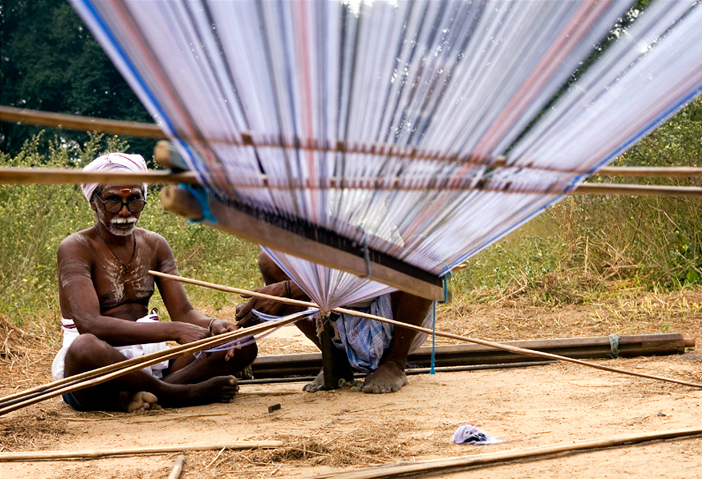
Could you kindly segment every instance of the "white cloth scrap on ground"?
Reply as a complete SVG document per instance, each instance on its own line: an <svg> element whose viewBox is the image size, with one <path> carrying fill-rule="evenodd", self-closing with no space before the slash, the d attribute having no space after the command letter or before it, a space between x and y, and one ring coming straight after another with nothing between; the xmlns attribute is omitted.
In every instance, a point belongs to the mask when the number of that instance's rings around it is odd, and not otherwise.
<svg viewBox="0 0 702 479"><path fill-rule="evenodd" d="M461 425L455 432L452 438L452 441L457 444L486 445L498 444L504 441L491 436L482 431L474 425Z"/></svg>
<svg viewBox="0 0 702 479"><path fill-rule="evenodd" d="M52 374L55 380L59 380L64 378L65 364L64 364L67 351L72 343L80 335L72 319L61 318L63 334L63 344L53 361L52 366ZM127 358L125 359L131 359L167 349L166 342L154 343L120 346L114 348ZM161 380L163 371L169 367L169 361L163 361L141 369L146 372ZM159 322L158 314L153 312L137 320L137 322Z"/></svg>
<svg viewBox="0 0 702 479"><path fill-rule="evenodd" d="M351 366L358 371L368 373L377 369L384 353L389 346L393 336L394 325L379 321L340 313L338 318L333 323L340 336L334 343L337 348L345 350ZM367 313L389 319L394 319L391 303L391 294L385 294L374 299L368 307L348 307ZM424 333L417 333L410 348L410 353L418 349L424 342L428 335ZM431 328L433 317L431 307L423 320L422 327Z"/></svg>

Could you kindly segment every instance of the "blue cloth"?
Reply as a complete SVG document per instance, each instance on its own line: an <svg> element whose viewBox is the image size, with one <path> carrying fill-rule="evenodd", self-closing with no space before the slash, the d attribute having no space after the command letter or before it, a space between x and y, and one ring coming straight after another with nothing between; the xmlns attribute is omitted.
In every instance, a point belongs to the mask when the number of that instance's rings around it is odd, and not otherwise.
<svg viewBox="0 0 702 479"><path fill-rule="evenodd" d="M354 369L367 373L376 370L385 351L389 346L392 339L394 329L394 325L374 320L345 314L341 314L334 324L339 334L339 340L334 344L337 348L345 350L350 363ZM368 308L348 308L390 319L394 318L389 294L376 297Z"/></svg>
<svg viewBox="0 0 702 479"><path fill-rule="evenodd" d="M78 399L72 392L70 392L62 395L62 397L64 402L77 411L87 411L88 409L84 407L82 403Z"/></svg>

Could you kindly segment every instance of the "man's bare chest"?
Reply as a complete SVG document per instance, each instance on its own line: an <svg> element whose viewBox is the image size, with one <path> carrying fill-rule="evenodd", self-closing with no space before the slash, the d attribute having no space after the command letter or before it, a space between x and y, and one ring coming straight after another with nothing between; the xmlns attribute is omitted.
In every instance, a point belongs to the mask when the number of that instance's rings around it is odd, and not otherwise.
<svg viewBox="0 0 702 479"><path fill-rule="evenodd" d="M123 304L132 303L147 305L154 292L154 277L148 273L149 265L136 261L127 268L108 258L95 264L92 273L92 278L100 305L100 309L104 311Z"/></svg>

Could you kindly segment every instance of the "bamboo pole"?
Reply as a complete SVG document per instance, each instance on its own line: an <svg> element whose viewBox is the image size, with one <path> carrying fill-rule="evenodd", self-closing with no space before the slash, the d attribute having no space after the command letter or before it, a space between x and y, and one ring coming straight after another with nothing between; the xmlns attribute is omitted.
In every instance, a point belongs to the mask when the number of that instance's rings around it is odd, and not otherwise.
<svg viewBox="0 0 702 479"><path fill-rule="evenodd" d="M415 476L433 473L457 471L470 467L497 464L510 461L548 456L570 452L587 452L595 449L619 447L626 445L660 440L684 438L694 438L702 435L702 428L688 428L656 432L621 435L610 438L519 449L467 456L443 459L414 462L406 462L352 471L314 476L314 479L372 479L391 478L409 475Z"/></svg>
<svg viewBox="0 0 702 479"><path fill-rule="evenodd" d="M485 165L498 168L509 167L507 158L501 156L489 161L483 158L461 158L455 155L441 154L437 151L422 150L412 147L376 143L368 144L360 144L341 141L332 144L315 140L288 139L268 137L254 143L251 132L237 132L241 139L206 139L206 141L241 146L294 149L316 151L370 154L425 160L452 161L466 164ZM99 131L104 133L162 139L166 137L158 125L138 122L111 120L74 115L54 113L0 106L0 121L84 131ZM614 176L684 177L702 177L702 168L685 167L606 167L592 173L588 171L578 171L574 173ZM571 171L553 168L543 168L527 167L538 170L571 173Z"/></svg>
<svg viewBox="0 0 702 479"><path fill-rule="evenodd" d="M441 367L460 367L474 365L519 363L533 360L530 356L515 354L492 348L470 344L460 344L431 347L422 347L407 356L407 362L419 368L430 367L433 350L437 369ZM608 336L598 337L538 340L512 341L501 343L523 348L553 353L572 358L585 359L612 358L612 345ZM317 375L322 365L322 353L300 353L257 357L251 366L253 376L259 379L279 377ZM623 335L618 338L618 357L637 357L635 356L682 354L685 349L683 336L679 333L666 333L645 335ZM408 374L417 369L406 369Z"/></svg>
<svg viewBox="0 0 702 479"><path fill-rule="evenodd" d="M261 188L277 190L302 189L312 190L323 189L337 189L342 187L346 189L375 190L422 191L431 190L470 191L490 191L523 194L527 193L560 195L561 194L581 194L702 197L702 188L691 186L640 185L630 184L592 183L581 184L569 192L544 189L524 189L506 190L474 186L467 184L426 184L418 183L410 178L396 178L393 185L386 185L387 178L330 178L316 184L306 180L290 178L283 184L270 182L267 175L259 175L251 178L249 182L232 182L227 185L233 188L244 190ZM0 184L78 184L82 183L129 184L147 183L152 184L199 184L196 175L192 172L171 173L166 171L132 172L84 172L78 169L26 168L14 168L2 167L0 171ZM419 182L424 182L427 178L416 178ZM410 184L397 184L401 181L405 181Z"/></svg>
<svg viewBox="0 0 702 479"><path fill-rule="evenodd" d="M179 184L183 183L192 184L198 184L197 178L193 172L172 173L164 170L155 170L144 172L134 172L123 170L100 172L87 172L77 169L31 168L17 168L1 167L0 172L0 184L71 184L92 183L115 184L139 184L143 183L154 184Z"/></svg>
<svg viewBox="0 0 702 479"><path fill-rule="evenodd" d="M72 130L87 131L98 131L103 133L159 139L167 137L157 125L139 122L112 120L66 114L62 114L15 108L6 106L0 106L0 121L10 122Z"/></svg>
<svg viewBox="0 0 702 479"><path fill-rule="evenodd" d="M193 451L218 450L223 448L235 450L262 448L274 448L281 447L285 444L280 441L233 441L222 443L200 443L163 446L146 446L96 450L72 451L48 451L26 452L10 452L0 453L0 462L78 459L87 459L117 456L125 456L159 454Z"/></svg>
<svg viewBox="0 0 702 479"><path fill-rule="evenodd" d="M603 167L592 174L594 175L610 176L617 177L621 176L640 177L656 177L677 178L702 177L702 168L696 167Z"/></svg>
<svg viewBox="0 0 702 479"><path fill-rule="evenodd" d="M451 339L478 344L515 353L536 356L569 362L605 371L637 377L662 381L698 388L702 388L702 384L695 383L618 369L567 357L489 341L443 332L408 324L398 321L344 308L334 308L332 311L376 320L394 325L398 327L409 329ZM311 302L273 296L255 292L182 277L154 271L149 271L150 274L173 280L246 296L272 300L284 303L318 308L319 306Z"/></svg>
<svg viewBox="0 0 702 479"><path fill-rule="evenodd" d="M185 460L185 456L181 453L176 459L173 467L167 479L179 479L182 473Z"/></svg>
<svg viewBox="0 0 702 479"><path fill-rule="evenodd" d="M300 316L292 315L286 319L271 323L265 323L197 341L140 357L120 362L50 383L3 398L0 402L0 416L26 406L70 392L99 384L165 360L193 353L274 328L286 325L298 320Z"/></svg>
<svg viewBox="0 0 702 479"><path fill-rule="evenodd" d="M583 194L622 195L655 196L675 197L677 196L696 197L702 197L702 187L696 187L671 186L649 185L614 184L587 183L579 185L569 193L583 195Z"/></svg>

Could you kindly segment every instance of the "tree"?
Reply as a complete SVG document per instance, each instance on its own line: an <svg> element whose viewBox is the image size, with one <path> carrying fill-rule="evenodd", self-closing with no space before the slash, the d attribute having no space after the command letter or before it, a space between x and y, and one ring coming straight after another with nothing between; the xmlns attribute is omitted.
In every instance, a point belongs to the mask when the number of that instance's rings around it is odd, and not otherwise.
<svg viewBox="0 0 702 479"><path fill-rule="evenodd" d="M74 10L66 1L44 0L2 0L0 7L0 104L7 106L114 119L151 122L150 116ZM34 136L39 128L17 125L2 122L0 126L0 145L5 153L16 154L26 140ZM139 139L130 142L132 149L143 154L152 151L154 141ZM65 140L86 139L83 133L62 131L60 135Z"/></svg>

